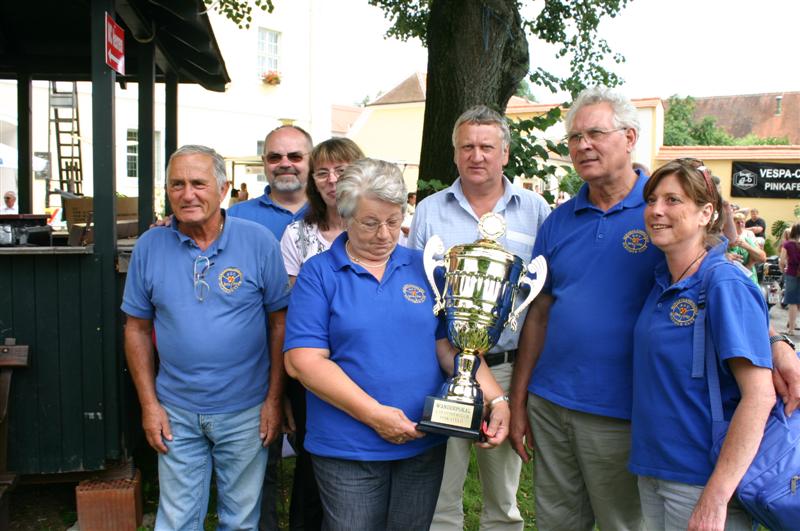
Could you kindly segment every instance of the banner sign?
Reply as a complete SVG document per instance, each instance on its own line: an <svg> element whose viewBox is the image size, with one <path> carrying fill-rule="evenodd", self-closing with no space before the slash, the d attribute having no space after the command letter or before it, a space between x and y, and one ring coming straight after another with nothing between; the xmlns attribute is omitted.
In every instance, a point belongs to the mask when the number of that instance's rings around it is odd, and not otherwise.
<svg viewBox="0 0 800 531"><path fill-rule="evenodd" d="M105 34L105 53L107 65L121 75L125 75L124 48L124 31L113 19L107 12L105 16L106 21L105 25L106 29Z"/></svg>
<svg viewBox="0 0 800 531"><path fill-rule="evenodd" d="M800 198L800 164L764 163L732 161L731 197L776 198Z"/></svg>

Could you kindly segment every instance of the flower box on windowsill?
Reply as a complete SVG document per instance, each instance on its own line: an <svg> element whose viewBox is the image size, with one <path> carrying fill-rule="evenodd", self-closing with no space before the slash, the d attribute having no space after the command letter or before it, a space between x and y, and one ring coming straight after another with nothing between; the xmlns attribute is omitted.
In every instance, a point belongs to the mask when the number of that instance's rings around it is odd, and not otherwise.
<svg viewBox="0 0 800 531"><path fill-rule="evenodd" d="M281 77L279 73L274 71L270 71L262 74L262 83L269 85L279 85L281 82Z"/></svg>

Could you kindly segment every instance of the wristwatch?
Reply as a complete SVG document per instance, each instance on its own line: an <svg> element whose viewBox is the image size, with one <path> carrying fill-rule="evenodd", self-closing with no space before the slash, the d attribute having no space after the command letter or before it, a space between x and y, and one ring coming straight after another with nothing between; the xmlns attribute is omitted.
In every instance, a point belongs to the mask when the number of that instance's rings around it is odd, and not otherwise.
<svg viewBox="0 0 800 531"><path fill-rule="evenodd" d="M787 335L783 334L777 334L779 335L774 335L769 338L770 344L771 345L777 342L781 341L786 343L794 350L796 350L795 344Z"/></svg>

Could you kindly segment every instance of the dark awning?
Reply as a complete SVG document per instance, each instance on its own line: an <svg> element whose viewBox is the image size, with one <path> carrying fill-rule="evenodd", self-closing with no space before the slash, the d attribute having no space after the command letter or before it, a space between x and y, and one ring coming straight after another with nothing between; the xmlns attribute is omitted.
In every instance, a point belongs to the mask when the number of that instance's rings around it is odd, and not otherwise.
<svg viewBox="0 0 800 531"><path fill-rule="evenodd" d="M39 0L29 2L19 1L0 2L0 78L15 78L19 72L29 72L34 79L90 81L90 0ZM222 92L230 79L202 0L116 0L117 22L125 28L126 70L129 76L118 76L118 80L135 80L137 64L137 42L154 42L156 49L157 79L161 81L167 71L175 73L180 83L197 83L209 90Z"/></svg>

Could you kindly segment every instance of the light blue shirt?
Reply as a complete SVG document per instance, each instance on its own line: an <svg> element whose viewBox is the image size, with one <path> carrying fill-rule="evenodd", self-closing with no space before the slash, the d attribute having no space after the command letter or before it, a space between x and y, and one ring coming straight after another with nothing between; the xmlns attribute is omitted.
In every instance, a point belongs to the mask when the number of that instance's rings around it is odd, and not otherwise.
<svg viewBox="0 0 800 531"><path fill-rule="evenodd" d="M287 226L292 222L303 218L308 208L307 203L295 213L275 203L270 197L270 186L267 185L262 196L235 204L226 211L231 216L251 220L265 227L271 231L277 240L280 240Z"/></svg>
<svg viewBox="0 0 800 531"><path fill-rule="evenodd" d="M267 229L249 221L226 217L223 233L203 252L191 238L179 231L176 219L171 227L151 229L142 235L133 250L124 291L122 310L133 317L154 321L160 364L155 386L159 401L197 413L211 414L236 412L261 403L267 395L270 364L268 342L267 313L285 308L288 303L288 280L277 241ZM199 255L209 259L200 261L199 272L205 271L204 279L209 289L203 301L198 300L194 281L194 265Z"/></svg>
<svg viewBox="0 0 800 531"><path fill-rule="evenodd" d="M415 212L409 234L408 247L422 250L431 236L438 235L443 241L446 248L456 245L475 242L480 236L477 229L479 220L462 190L460 177L451 186L428 197L419 203ZM497 202L493 211L503 216L507 225L506 233L498 241L506 250L521 258L525 264L529 262L537 234L539 229L550 212L550 208L541 196L531 191L516 187L504 176L504 194ZM503 332L497 344L490 352L499 352L517 349L520 327L513 333L508 326ZM519 317L519 324L525 320L525 312Z"/></svg>

